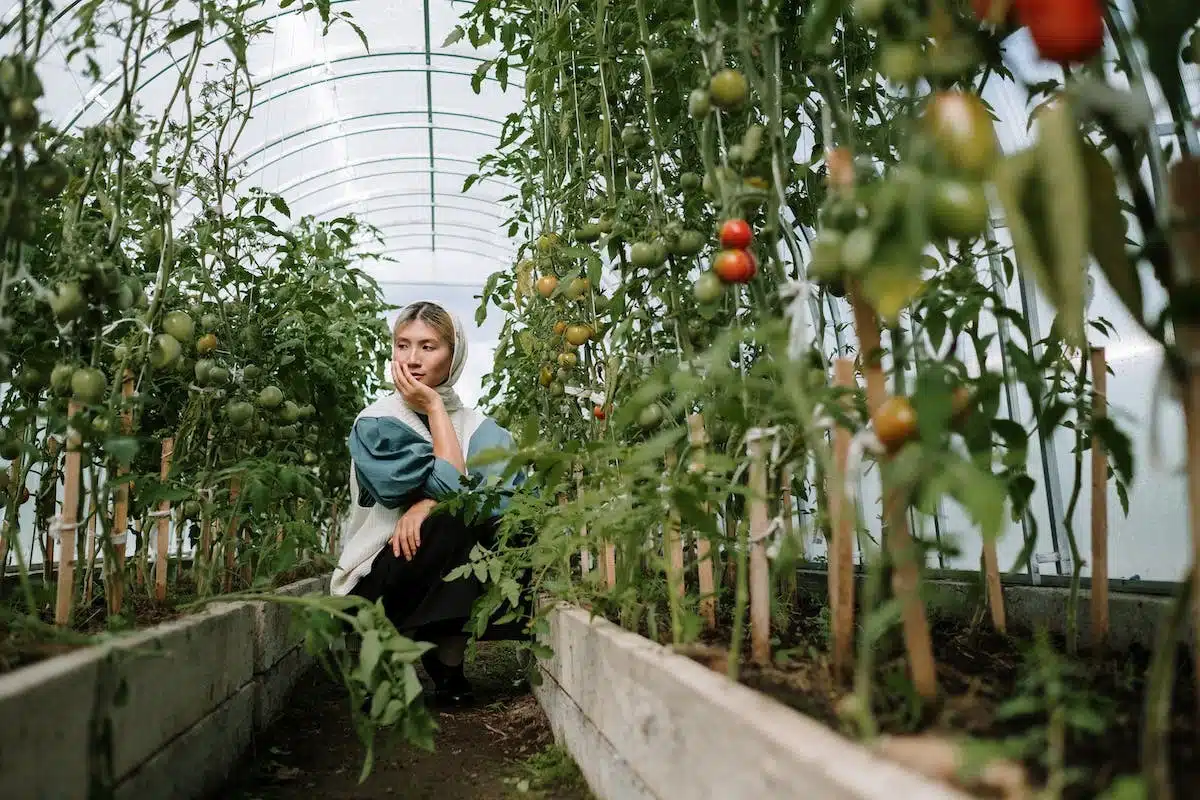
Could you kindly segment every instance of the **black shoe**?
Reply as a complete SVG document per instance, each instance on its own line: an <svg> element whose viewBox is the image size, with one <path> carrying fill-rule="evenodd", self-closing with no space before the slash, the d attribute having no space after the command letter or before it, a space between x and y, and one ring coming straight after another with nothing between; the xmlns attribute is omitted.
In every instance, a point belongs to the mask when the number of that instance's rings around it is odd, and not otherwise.
<svg viewBox="0 0 1200 800"><path fill-rule="evenodd" d="M453 667L444 664L437 658L433 650L422 655L421 659L423 667L433 682L434 688L432 698L438 705L458 706L467 705L474 700L472 687L465 677L463 663Z"/></svg>

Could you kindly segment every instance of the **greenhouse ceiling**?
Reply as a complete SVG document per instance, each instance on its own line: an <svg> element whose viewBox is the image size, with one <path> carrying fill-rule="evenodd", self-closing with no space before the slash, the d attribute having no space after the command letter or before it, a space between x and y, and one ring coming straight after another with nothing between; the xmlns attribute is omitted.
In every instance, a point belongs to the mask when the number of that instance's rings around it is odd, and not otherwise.
<svg viewBox="0 0 1200 800"><path fill-rule="evenodd" d="M521 76L514 71L506 93L491 75L475 94L470 76L492 53L464 42L442 46L467 4L461 0L330 0L333 21L327 31L317 11L271 2L260 3L250 17L267 27L250 41L245 60L254 82L253 115L230 152L230 166L241 175L241 185L281 194L295 216L308 215L331 219L351 212L379 229L383 245L372 248L387 258L369 269L386 286L477 287L511 256L512 246L501 223L508 216L500 200L511 188L495 180L482 180L464 195L464 179L475 171L479 157L495 146L503 119L521 104ZM88 74L82 57L68 61L67 37L78 15L94 3L60 2L47 38L56 41L41 66L46 114L62 127L91 126L109 115L122 96L123 54L116 39L108 39L94 52L99 80ZM199 16L195 4L180 2L162 16L161 29L147 37L138 78L137 99L144 112L157 115L170 103L192 43L189 35L168 43L170 30ZM223 39L206 42L193 86L231 51ZM180 216L186 219L200 210L197 202L181 198ZM129 14L123 3L105 3L97 14ZM5 18L12 19L21 5L13 4Z"/></svg>

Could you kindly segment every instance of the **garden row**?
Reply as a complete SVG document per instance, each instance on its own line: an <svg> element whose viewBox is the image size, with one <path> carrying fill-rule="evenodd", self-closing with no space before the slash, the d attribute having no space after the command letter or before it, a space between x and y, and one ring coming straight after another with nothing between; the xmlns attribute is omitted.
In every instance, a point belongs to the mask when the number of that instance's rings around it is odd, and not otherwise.
<svg viewBox="0 0 1200 800"><path fill-rule="evenodd" d="M653 640L690 648L725 672L860 740L924 731L953 741L951 763L996 763L1009 792L1043 788L1052 796L1169 796L1194 782L1191 714L1171 714L1173 696L1186 705L1200 672L1174 656L1196 614L1194 556L1179 552L1179 593L1158 625L1152 656L1114 650L1107 563L1109 486L1124 504L1132 478L1131 441L1108 412L1105 342L1112 325L1087 313L1088 281L1102 280L1135 324L1164 348L1166 369L1189 418L1191 514L1200 509L1200 459L1190 274L1200 250L1188 225L1200 216L1200 162L1189 153L1194 113L1183 85L1200 10L1174 1L1127 20L1099 3L900 1L751 4L684 0L547 2L517 13L490 1L475 4L449 39L506 45L482 70L523 88L526 106L506 123L499 149L481 159L480 173L517 184L511 221L519 259L488 282L478 314L500 307L505 323L488 389L496 413L521 439L514 467L531 467L538 495L513 498L495 551L476 551L471 569L489 581L479 623L498 609L524 569L551 595L583 606ZM1072 563L1060 635L1010 636L1004 572L995 541L1007 530L1024 534L1017 565L1035 557L1038 444L1059 436L1072 443L1072 493L1059 521ZM974 529L980 620L952 621L929 610L929 563L955 555L951 540L930 534L946 506ZM1022 28L1043 62L1060 64L1062 79L1027 85L1004 53ZM1022 144L1002 152L989 99L1014 92L1031 108L1028 118L1002 121ZM823 541L829 588L815 596L794 577L810 540ZM1091 487L1090 592L1084 593L1075 512L1085 480ZM1142 94L1150 83L1164 96L1176 158L1162 151ZM1044 329L1022 301L1036 287L1057 315ZM608 690L580 673L564 692ZM566 641L545 615L534 626L560 647ZM1162 314L1142 299L1155 292L1169 299ZM540 532L531 544L517 537L530 525Z"/></svg>

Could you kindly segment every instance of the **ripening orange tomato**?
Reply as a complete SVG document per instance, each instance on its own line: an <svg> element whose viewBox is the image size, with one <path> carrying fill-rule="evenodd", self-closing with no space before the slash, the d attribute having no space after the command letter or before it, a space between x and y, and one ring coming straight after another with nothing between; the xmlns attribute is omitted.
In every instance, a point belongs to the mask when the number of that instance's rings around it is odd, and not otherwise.
<svg viewBox="0 0 1200 800"><path fill-rule="evenodd" d="M727 249L720 252L714 261L713 270L724 283L747 283L753 278L757 271L757 261L749 251L740 249Z"/></svg>
<svg viewBox="0 0 1200 800"><path fill-rule="evenodd" d="M908 398L903 396L892 396L882 403L872 416L875 434L889 454L895 453L917 434L917 415Z"/></svg>

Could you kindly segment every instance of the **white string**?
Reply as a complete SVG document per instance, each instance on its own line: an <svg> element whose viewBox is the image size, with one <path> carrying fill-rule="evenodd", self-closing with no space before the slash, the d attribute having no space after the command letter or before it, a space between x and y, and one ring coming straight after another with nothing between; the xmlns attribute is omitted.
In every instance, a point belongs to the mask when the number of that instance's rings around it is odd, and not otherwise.
<svg viewBox="0 0 1200 800"><path fill-rule="evenodd" d="M786 303L785 314L789 321L789 339L788 354L790 359L795 360L800 358L812 348L815 342L815 335L809 320L810 283L806 280L800 280L788 282L779 288L780 297Z"/></svg>
<svg viewBox="0 0 1200 800"><path fill-rule="evenodd" d="M69 530L79 530L86 524L87 520L81 520L73 524L63 522L61 515L54 520L49 527L49 533L55 542L62 542L62 532Z"/></svg>

